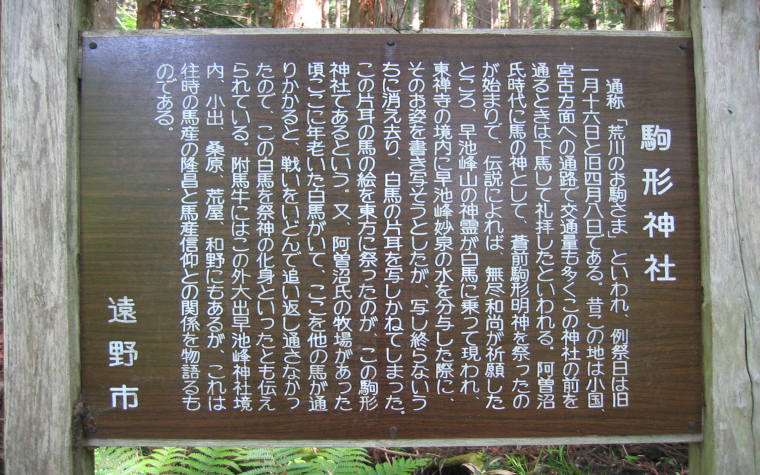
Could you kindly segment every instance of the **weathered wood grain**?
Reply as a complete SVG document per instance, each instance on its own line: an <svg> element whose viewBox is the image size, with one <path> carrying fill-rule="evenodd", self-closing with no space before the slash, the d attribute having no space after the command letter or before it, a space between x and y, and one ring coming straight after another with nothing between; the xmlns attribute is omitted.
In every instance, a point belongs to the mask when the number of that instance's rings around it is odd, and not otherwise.
<svg viewBox="0 0 760 475"><path fill-rule="evenodd" d="M701 434L667 434L669 435L605 436L529 438L471 439L466 438L450 439L379 439L347 440L343 439L313 440L236 440L184 439L87 439L86 444L92 446L115 446L214 447L348 447L418 447L429 446L436 447L530 445L577 445L610 444L652 444L657 443L692 442L701 440Z"/></svg>
<svg viewBox="0 0 760 475"><path fill-rule="evenodd" d="M295 29L273 28L231 28L229 29L199 29L177 30L168 29L154 30L123 30L101 31L83 31L82 36L86 38L93 37L154 36L202 36L225 35L271 35L275 34L296 35L369 34L412 35L422 34L469 35L475 34L505 36L513 35L524 36L580 36L613 37L680 37L687 38L691 36L689 32L679 31L638 31L634 30L620 31L578 30L562 30L540 29L531 30L485 29L433 29L417 31L404 31L400 32L392 29L353 28L331 29Z"/></svg>
<svg viewBox="0 0 760 475"><path fill-rule="evenodd" d="M77 436L72 429L73 406L79 391L78 300L77 254L78 250L77 201L78 116L77 83L78 32L86 16L83 1L50 2L46 0L32 0L23 2L6 2L2 11L2 162L4 172L3 194L4 284L6 364L5 442L6 474L59 474L92 473L91 451L73 448Z"/></svg>
<svg viewBox="0 0 760 475"><path fill-rule="evenodd" d="M690 42L679 37L663 39L594 38L574 35L562 38L480 35L476 38L422 35L396 36L394 59L400 63L442 57L456 65L463 59L500 58L506 44L514 50L511 61L540 57L552 64L568 61L579 69L602 65L598 77L623 77L628 100L624 117L630 122L626 173L629 181L630 235L615 237L615 248L629 253L631 319L610 322L609 326L625 325L637 339L631 360L632 406L624 410L562 409L537 413L509 410L486 416L482 397L430 395L424 413L402 415L355 410L352 414L310 412L305 396L295 408L277 393L272 404L277 410L241 414L235 410L189 413L181 401L181 338L177 323L182 275L178 231L179 178L174 157L180 148L179 130L161 129L154 120L155 98L159 93L152 72L162 63L181 65L190 56L202 68L210 60L223 65L294 62L305 72L303 53L312 61L340 59L355 65L357 56L378 65L388 49L385 35L339 36L308 36L308 43L320 43L314 51L296 52L292 46L302 39L272 35L215 37L92 37L85 41L82 93L81 229L82 355L84 398L96 413L97 439L170 439L175 438L261 440L314 439L373 440L391 436L398 439L453 438L487 439L671 434L698 435L702 401L700 334L699 223L693 85ZM645 258L653 252L670 252L681 270L677 287L652 286L645 274ZM665 159L679 183L660 205L644 197L643 168L660 166ZM677 140L669 154L658 157L642 150L637 129L652 119L668 126ZM680 230L668 243L646 240L644 216L657 205L677 215ZM108 298L134 298L137 324L122 328L108 322ZM136 341L140 356L134 367L110 367L107 349L113 340ZM234 144L225 130L203 127L202 140L221 141L230 157L257 153L250 144ZM110 389L125 384L139 388L139 408L115 408ZM298 262L301 282L329 286L333 283L304 256ZM358 193L347 188L325 194L328 203L360 201ZM407 166L378 153L377 172L382 176L392 169L404 173ZM221 346L204 352L204 363L230 368ZM300 146L275 139L275 154L302 155ZM531 233L525 221L503 217L510 234ZM229 103L226 86L208 81L201 88L204 94L217 94ZM387 344L387 340L356 334L353 348ZM202 175L202 188L227 187L228 177ZM478 149L479 156L507 153L496 144L481 139ZM360 228L349 216L336 234L356 236ZM574 290L582 301L599 291L581 283ZM251 123L262 123L261 105L250 103ZM430 289L409 286L415 298L435 298ZM452 121L466 118L482 130L481 118L455 113ZM202 223L201 236L226 234ZM405 231L411 228L409 215L402 211L399 219ZM284 361L284 348L273 347L274 361ZM555 361L549 347L535 361ZM353 387L359 387L357 365L351 366ZM348 112L349 124L357 124L358 112ZM284 259L273 257L272 265L285 269ZM650 58L646 66L625 58ZM329 243L336 224L324 231ZM387 297L379 296L377 306L384 309ZM607 111L600 117L604 125L612 118ZM352 246L352 263L358 262L360 256ZM494 252L489 263L505 261ZM351 137L357 137L355 125L348 125ZM273 237L277 249L282 248L281 237ZM166 87L176 95L180 84ZM304 76L295 76L300 84L308 83ZM305 196L303 185L291 185ZM263 331L253 323L251 333ZM540 270L531 264L531 276ZM319 55L330 48L330 57ZM354 151L357 142L347 139ZM308 101L301 95L300 108ZM406 248L400 252L409 261ZM282 132L275 123L276 137Z"/></svg>
<svg viewBox="0 0 760 475"><path fill-rule="evenodd" d="M692 446L690 457L691 474L747 474L760 472L760 369L760 237L760 179L760 159L760 78L758 74L758 41L760 37L760 17L756 0L723 1L719 0L700 0L692 3L692 26L695 42L695 60L700 168L704 291L703 321L705 392L704 443Z"/></svg>

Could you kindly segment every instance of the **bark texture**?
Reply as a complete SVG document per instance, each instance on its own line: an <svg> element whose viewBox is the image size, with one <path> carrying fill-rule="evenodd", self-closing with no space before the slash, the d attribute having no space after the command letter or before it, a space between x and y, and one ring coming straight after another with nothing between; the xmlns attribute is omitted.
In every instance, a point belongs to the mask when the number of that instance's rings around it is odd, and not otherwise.
<svg viewBox="0 0 760 475"><path fill-rule="evenodd" d="M115 23L117 4L117 0L95 0L93 7L93 30L111 30L115 29Z"/></svg>
<svg viewBox="0 0 760 475"><path fill-rule="evenodd" d="M403 0L351 0L350 5L348 26L351 28L393 28L402 29L402 22L401 15L404 4Z"/></svg>
<svg viewBox="0 0 760 475"><path fill-rule="evenodd" d="M624 18L625 29L630 30L665 31L666 23L666 5L665 0L621 0Z"/></svg>
<svg viewBox="0 0 760 475"><path fill-rule="evenodd" d="M492 28L491 16L492 4L492 0L475 0L473 4L473 9L472 13L473 19L473 28L478 29Z"/></svg>
<svg viewBox="0 0 760 475"><path fill-rule="evenodd" d="M160 29L162 20L163 2L162 0L137 0L137 29Z"/></svg>
<svg viewBox="0 0 760 475"><path fill-rule="evenodd" d="M272 26L275 28L322 28L322 13L321 2L318 0L273 0Z"/></svg>
<svg viewBox="0 0 760 475"><path fill-rule="evenodd" d="M454 12L455 8L455 0L429 0L424 3L423 14L425 28L453 28L455 16Z"/></svg>

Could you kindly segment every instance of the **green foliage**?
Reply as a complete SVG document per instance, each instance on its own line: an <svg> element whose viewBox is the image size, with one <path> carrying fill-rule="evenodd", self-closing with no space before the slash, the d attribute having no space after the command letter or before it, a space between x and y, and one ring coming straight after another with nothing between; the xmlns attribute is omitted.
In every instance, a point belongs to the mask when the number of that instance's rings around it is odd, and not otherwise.
<svg viewBox="0 0 760 475"><path fill-rule="evenodd" d="M115 23L118 30L137 30L137 8L135 0L123 0L118 3L116 13Z"/></svg>
<svg viewBox="0 0 760 475"><path fill-rule="evenodd" d="M167 475L171 474L194 475L216 474L221 475L394 475L408 475L429 463L431 459L396 458L391 462L371 467L366 449L361 448L327 448L316 451L304 448L225 448L201 447L190 449L171 447L153 449L146 454L138 447L103 447L95 450L95 475Z"/></svg>
<svg viewBox="0 0 760 475"><path fill-rule="evenodd" d="M252 448L248 449L242 449L237 459L241 467L250 469L245 471L240 475L277 475L281 474L294 475L309 474L312 469L312 465L303 460L304 456L314 453L307 449L301 448Z"/></svg>
<svg viewBox="0 0 760 475"><path fill-rule="evenodd" d="M155 448L151 453L144 457L142 462L136 466L137 473L149 475L160 475L173 473L173 467L185 461L187 457L185 449L175 447Z"/></svg>
<svg viewBox="0 0 760 475"><path fill-rule="evenodd" d="M375 466L374 468L370 466L366 466L360 469L357 473L357 475L393 475L410 474L414 472L418 469L426 466L430 463L431 459L427 458L416 458L418 459L400 457L395 459L390 463L386 462Z"/></svg>
<svg viewBox="0 0 760 475"><path fill-rule="evenodd" d="M142 461L144 457L140 448L136 447L105 447L96 449L95 454L95 466L94 475L115 475L135 473L135 467Z"/></svg>
<svg viewBox="0 0 760 475"><path fill-rule="evenodd" d="M224 28L247 27L271 27L271 17L270 12L272 0L237 1L233 0L208 0L204 1L184 0L170 0L164 2L163 19L164 26L170 28Z"/></svg>
<svg viewBox="0 0 760 475"><path fill-rule="evenodd" d="M175 470L180 473L185 475L206 474L235 475L240 472L240 466L233 460L239 455L239 449L231 448L197 447L191 452L183 463L186 466L178 466Z"/></svg>
<svg viewBox="0 0 760 475"><path fill-rule="evenodd" d="M557 447L551 447L547 449L547 456L544 463L556 471L560 473L571 475L587 475L589 470L581 470L573 461L568 458L565 446L559 446Z"/></svg>
<svg viewBox="0 0 760 475"><path fill-rule="evenodd" d="M316 469L327 475L355 475L359 469L363 468L369 461L366 450L361 448L325 448L320 450L315 458L310 461Z"/></svg>

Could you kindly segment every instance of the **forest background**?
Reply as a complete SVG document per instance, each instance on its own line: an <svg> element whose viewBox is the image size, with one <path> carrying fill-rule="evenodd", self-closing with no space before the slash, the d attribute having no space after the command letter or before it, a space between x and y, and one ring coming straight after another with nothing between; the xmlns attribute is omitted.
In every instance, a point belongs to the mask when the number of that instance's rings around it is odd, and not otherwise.
<svg viewBox="0 0 760 475"><path fill-rule="evenodd" d="M418 30L426 28L537 28L603 30L620 30L625 29L659 31L689 29L689 0L248 0L119 0L97 0L96 7L97 29L216 28L242 27L309 28L393 28L399 30Z"/></svg>

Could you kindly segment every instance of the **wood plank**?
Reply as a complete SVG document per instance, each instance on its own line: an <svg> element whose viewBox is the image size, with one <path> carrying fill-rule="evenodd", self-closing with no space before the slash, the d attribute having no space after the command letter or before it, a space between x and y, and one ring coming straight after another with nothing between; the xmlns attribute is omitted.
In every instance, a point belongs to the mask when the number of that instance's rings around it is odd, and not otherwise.
<svg viewBox="0 0 760 475"><path fill-rule="evenodd" d="M694 35L700 168L704 291L703 322L705 390L704 443L691 446L691 474L747 474L760 472L760 405L756 399L760 393L760 277L760 210L757 205L760 200L760 162L757 158L760 142L760 82L758 66L758 41L760 37L760 17L756 0L727 1L702 0L692 2L692 27Z"/></svg>
<svg viewBox="0 0 760 475"><path fill-rule="evenodd" d="M391 29L352 28L330 29L298 29L252 28L248 29L238 28L228 29L199 29L177 30L168 29L154 30L124 30L102 31L85 31L81 33L84 38L101 37L125 37L134 36L138 37L167 36L262 35L326 35L347 34L370 35L386 34L400 36L425 34L444 35L473 35L520 36L573 36L616 37L691 38L690 32L676 31L667 31L657 32L630 30L621 31L579 30L553 30L549 29L519 30L499 29L495 30L483 29L441 29L414 31L410 30L401 32Z"/></svg>
<svg viewBox="0 0 760 475"><path fill-rule="evenodd" d="M2 11L2 162L4 173L3 194L4 284L6 364L5 441L6 474L58 474L93 473L91 451L81 448L72 450L78 438L72 416L74 404L79 394L78 295L77 257L78 247L77 201L78 113L77 62L79 28L89 26L82 21L85 2L73 0L62 2L32 0L23 2L6 2Z"/></svg>
<svg viewBox="0 0 760 475"><path fill-rule="evenodd" d="M387 439L337 440L333 439L323 440L236 440L182 439L109 439L91 438L84 441L88 446L96 446L193 447L385 447L420 447L429 446L438 447L528 445L580 445L625 444L684 443L701 441L701 434L669 434L665 435L641 436L617 436L613 437L603 436L530 438L470 439L461 438L455 439Z"/></svg>
<svg viewBox="0 0 760 475"><path fill-rule="evenodd" d="M679 37L632 40L624 37L550 36L493 36L463 37L420 35L398 36L392 46L385 35L341 36L310 35L305 42L300 38L279 35L237 36L87 38L85 44L82 89L83 99L81 185L82 242L81 247L83 373L84 397L96 413L97 438L166 438L181 437L252 440L321 439L363 440L390 437L407 439L438 438L481 438L677 434L698 435L702 401L700 334L699 222L697 185L696 130L690 42ZM497 243L496 238L509 240L536 234L535 219L494 208L494 221L504 225L478 228L452 217L451 232L445 228L446 209L434 209L432 177L440 175L447 189L434 188L443 200L454 202L453 208L459 209L464 196L475 196L462 190L477 190L483 211L489 209L486 195L512 201L518 194L506 189L523 179L467 181L462 174L463 167L472 167L474 176L488 177L479 163L487 160L494 170L504 170L508 177L513 172L509 165L511 144L520 134L508 138L506 127L494 130L494 137L486 132L483 115L452 103L450 117L440 114L460 136L467 127L477 132L472 162L458 161L449 185L448 174L434 168L432 126L433 111L439 106L434 102L432 85L433 61L445 61L440 67L451 65L452 91L470 88L457 76L462 60L481 75L486 61L502 63L497 76L506 89L510 69L544 60L551 72L546 102L552 130L560 131L561 120L566 120L567 130L551 135L555 151L563 138L563 150L571 150L574 136L590 144L583 150L588 159L578 158L577 169L588 171L577 182L561 185L558 170L566 166L569 173L575 173L575 158L555 158L556 167L544 170L556 187L542 189L540 196L533 188L539 181L532 172L524 181L530 192L528 209L536 209L536 200L546 199L547 214L558 215L568 200L587 201L586 186L594 180L605 183L604 202L600 204L600 217L625 218L625 232L617 232L608 220L603 227L611 233L598 239L606 263L614 254L625 253L625 269L610 270L593 281L587 274L589 270L569 253L560 256L560 242L567 240L584 256L591 254L587 236L596 232L586 219L584 206L578 205L578 229L558 220L546 234L552 241L543 241L541 247L562 263L562 271L551 262L537 259L538 238L530 237L530 256L523 264L510 264L510 246L472 244L468 249L467 262L473 262L472 249L478 251L476 263L466 269L481 279L468 281L467 298L443 291L439 294L431 276L445 273L454 282L464 282L464 228L469 233L480 232L480 241ZM370 158L348 162L333 161L335 169L320 169L319 160L303 158L321 151L309 152L304 123L312 109L323 105L309 98L304 85L309 83L307 61L322 61L325 66L334 61L345 61L351 72L346 72L346 90L355 95L358 86L357 71L382 77L379 66L390 56L401 65L421 64L420 79L428 84L417 100L426 100L429 108L422 138L429 151L410 146L411 96L406 89L411 80L407 69L398 72L402 122L399 118L399 153L380 140L360 147L358 126L361 113L354 109L346 110L345 151L365 150ZM559 64L574 65L575 94L588 84L591 92L597 80L604 91L605 78L617 78L625 84L625 108L615 109L603 97L598 119L606 132L611 124L625 124L626 146L615 149L607 143L609 134L605 133L602 153L614 164L609 154L621 153L625 158L625 172L614 176L625 180L626 212L612 211L607 184L613 175L605 158L604 170L595 174L593 151L599 136L593 127L583 128L580 116L584 103L577 99L577 118L559 116ZM354 245L338 244L345 248L346 293L338 294L330 254L335 248L319 247L314 238L306 238L312 229L309 216L292 226L284 224L304 213L306 200L318 195L309 183L320 183L325 182L324 211L344 203L346 212L338 223L336 214L331 211L319 233L325 242L359 242L376 233L374 218L365 228L359 213L378 215L378 241L397 251L403 262L415 262L410 254L412 247L429 260L431 271L426 281L423 273L413 275L408 267L398 271L408 283L396 283L386 264L373 262L374 253ZM246 65L271 64L272 81L279 85L284 79L281 64L293 63L293 80L300 86L292 113L303 121L286 141L282 120L265 108L261 102L231 95L229 71ZM556 364L556 387L542 393L551 395L551 407L544 407L536 391L518 400L511 381L532 368L525 360L518 360L520 350L528 351L526 346L514 345L512 338L530 342L530 364L537 362ZM545 288L532 279L521 296L538 304L538 294L544 295L541 312L535 307L520 311L515 300L501 301L500 289L492 287L497 303L490 304L485 295L486 267L509 273L555 283ZM377 196L384 196L393 180L397 181L399 202L412 205L412 182L423 174L431 183L416 181L430 199L418 198L430 219L415 221L416 214L374 202L357 177L356 167L371 167L377 179ZM183 134L179 124L180 108L193 106L195 93L199 96L198 117L210 117L208 97L218 97L223 120L201 120L196 135ZM200 77L196 93L183 92L179 70L190 60L203 72L211 61L228 74L224 77ZM271 130L271 148L260 147L254 134L231 131L229 125L239 115L229 110L244 105L252 128ZM654 122L672 132L672 149L655 151L645 149L642 130ZM219 189L226 202L217 210L235 210L234 218L227 218L227 211L212 217L206 198L179 210L185 193L204 193ZM647 275L647 262L655 254L676 263L677 280L661 281ZM674 184L666 196L647 194L646 175L659 167L673 175ZM647 215L669 213L679 225L670 237L647 233ZM262 200L260 216L251 205L237 207L237 197L247 204L248 196L230 193L230 172L234 173L234 186L246 191L259 182L274 194L251 197L251 201ZM335 330L332 323L318 324L326 341L312 340L310 315L324 314L330 323L339 315L354 319L346 330ZM268 219L264 199L271 199L281 215L271 217L272 229L249 223L252 234L235 224L236 220ZM591 380L590 359L604 360L605 387L600 391L588 391ZM406 381L429 378L430 383L421 386L390 384L390 350ZM245 157L251 168L236 165L235 158L204 159L199 152L198 165L193 164L195 146L184 144L184 139L197 141L199 149L229 157ZM239 293L233 277L242 273L262 279L255 295ZM445 254L434 254L431 235L445 231L458 245ZM456 375L447 376L445 366L432 370L437 347L452 346L451 354L442 349L440 357L457 363ZM537 98L534 92L526 92L525 106L509 105L505 88L502 93L501 117L507 117L508 109L532 108ZM400 243L379 236L386 225L381 221L395 214ZM501 344L509 356L505 356L503 366L488 367L488 349ZM117 299L133 303L134 319L114 319L112 311L118 311ZM338 357L336 340L353 349L353 355L342 356L346 370L340 374L333 364ZM164 93L175 107L157 122L156 99ZM500 320L517 321L511 315L524 312L532 322L513 324L527 329L524 336ZM206 243L211 238L214 253L194 258L193 241ZM470 360L467 387L460 371L473 346L484 356ZM594 354L590 345L600 335L589 331L590 326L605 328L601 350ZM312 391L324 398L325 406L318 406L310 391L319 373L325 385ZM540 316L548 320L546 338L541 341L534 325ZM610 300L618 289L625 289L625 312ZM285 368L296 368L300 388L284 380ZM277 368L270 379L272 389L265 393L261 370ZM523 387L538 388L537 368L527 376ZM480 305L480 317L466 317L465 303ZM376 384L372 398L363 396L358 389L369 382ZM630 331L630 356L625 343L614 340L623 330ZM246 334L268 346L266 352L243 341ZM591 311L587 304L590 299L605 300L604 310ZM395 321L389 317L399 301L407 314ZM582 361L583 372L579 380L564 375L574 373L574 361ZM426 330L428 342L417 343L411 329ZM525 156L542 155L538 145L525 144ZM377 277L371 272L362 276L363 260L378 267ZM175 75L165 83L156 84L156 74L169 74L169 64ZM320 374L319 362L330 352L330 366ZM279 160L284 157L300 157L303 169L292 168L291 159ZM183 279L199 271L213 277L214 290L208 277ZM491 334L485 323L487 314L492 326L506 335ZM567 344L562 342L563 328L574 328L581 322L575 334L568 329ZM136 349L127 357L121 358L119 347ZM322 309L321 299L342 299ZM375 305L363 305L372 288ZM283 309L287 297L287 320L273 309ZM259 298L271 298L272 306L254 303ZM281 342L286 328L290 339L287 350ZM626 380L621 390L614 381L623 374ZM284 270L293 268L297 278L284 277ZM406 154L406 149L422 155L413 161ZM339 383L350 386L338 399ZM275 295L264 287L288 289ZM296 253L302 249L315 250L314 256ZM372 325L373 308L381 325ZM237 345L245 345L246 355L240 356ZM451 327L447 323L446 310L453 314ZM395 395L395 408L390 408L391 389ZM482 95L476 94L477 104L486 105ZM584 269L576 282L573 269ZM644 64L626 58L649 58ZM250 356L250 375L243 368ZM504 369L504 379L491 368ZM315 44L313 49L301 48L302 43ZM381 96L380 80L373 93ZM580 354L571 353L577 340ZM620 365L613 359L631 357ZM369 200L363 212L357 204ZM211 314L220 315L212 327ZM556 186L570 186L563 194ZM626 279L624 286L617 286L617 279ZM211 386L211 378L225 379ZM418 177L407 175L413 166ZM470 213L480 217L479 210L470 208ZM177 153L188 157L177 163ZM287 194L280 183L289 182ZM467 422L472 418L479 421L476 426ZM326 256L318 265L315 256ZM542 176L542 188L550 179ZM213 310L208 300L218 301ZM248 386L254 395L243 394ZM206 392L210 386L220 394ZM515 157L515 170L522 163ZM259 79L249 79L251 88ZM389 332L398 337L393 344ZM262 271L264 263L272 273ZM315 217L321 210L315 204ZM578 383L578 396L572 389ZM268 248L278 250L270 256ZM344 152L335 145L336 154ZM574 241L579 230L582 238ZM332 124L324 130L333 132ZM440 420L449 421L442 428ZM452 148L458 156L464 153ZM577 321L570 314L578 313Z"/></svg>

